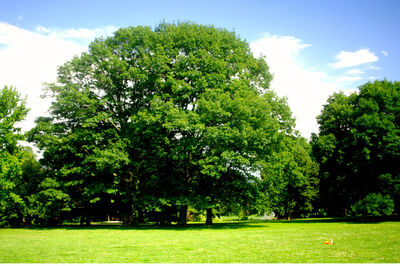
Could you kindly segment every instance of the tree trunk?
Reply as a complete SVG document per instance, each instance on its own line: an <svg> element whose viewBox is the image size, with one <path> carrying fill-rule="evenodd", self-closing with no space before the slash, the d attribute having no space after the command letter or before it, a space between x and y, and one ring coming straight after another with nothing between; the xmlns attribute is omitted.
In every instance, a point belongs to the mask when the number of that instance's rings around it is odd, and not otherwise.
<svg viewBox="0 0 400 266"><path fill-rule="evenodd" d="M187 218L186 220L187 215L188 205L182 205L181 207L180 205L178 220L178 225L186 225L187 223Z"/></svg>
<svg viewBox="0 0 400 266"><path fill-rule="evenodd" d="M126 226L132 225L136 225L137 223L137 219L136 215L132 214L127 214L122 217L122 224Z"/></svg>
<svg viewBox="0 0 400 266"><path fill-rule="evenodd" d="M122 221L123 225L127 226L132 225L136 225L138 220L136 212L132 206L132 205L127 204L125 208L125 212L122 215Z"/></svg>
<svg viewBox="0 0 400 266"><path fill-rule="evenodd" d="M86 226L90 226L91 220L91 218L88 214L86 217L86 224L85 222Z"/></svg>
<svg viewBox="0 0 400 266"><path fill-rule="evenodd" d="M140 208L138 211L138 223L144 223L145 222L144 219L144 214L142 210Z"/></svg>
<svg viewBox="0 0 400 266"><path fill-rule="evenodd" d="M212 225L213 222L212 221L213 216L212 209L213 208L207 208L206 212L207 211L206 221L206 225Z"/></svg>

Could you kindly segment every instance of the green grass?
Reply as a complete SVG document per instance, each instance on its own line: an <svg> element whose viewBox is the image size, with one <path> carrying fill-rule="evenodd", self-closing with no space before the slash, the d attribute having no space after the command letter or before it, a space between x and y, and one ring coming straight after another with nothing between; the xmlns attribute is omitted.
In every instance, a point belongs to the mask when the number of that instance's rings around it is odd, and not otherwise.
<svg viewBox="0 0 400 266"><path fill-rule="evenodd" d="M60 228L12 229L0 229L0 263L161 263L400 263L400 222L383 222L367 223L324 219L326 220L298 220L290 222L269 221L265 222L245 222L223 223L208 226L197 224L190 224L185 227L169 226L171 227L142 226L126 228L118 225L96 226L87 227L69 226ZM325 240L334 240L334 245L324 245Z"/></svg>

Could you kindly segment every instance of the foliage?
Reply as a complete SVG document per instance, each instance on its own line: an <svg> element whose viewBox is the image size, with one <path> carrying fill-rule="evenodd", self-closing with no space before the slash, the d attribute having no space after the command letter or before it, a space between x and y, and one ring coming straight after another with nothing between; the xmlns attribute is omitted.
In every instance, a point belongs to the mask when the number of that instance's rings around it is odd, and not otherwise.
<svg viewBox="0 0 400 266"><path fill-rule="evenodd" d="M45 178L39 185L39 192L30 196L29 201L32 206L30 209L30 214L35 220L36 224L46 225L48 226L61 225L63 220L63 215L65 212L70 210L68 205L69 197L66 193L62 192L59 188L59 184L54 180L49 178Z"/></svg>
<svg viewBox="0 0 400 266"><path fill-rule="evenodd" d="M301 138L287 137L285 145L280 151L273 154L267 161L266 166L262 172L263 186L263 191L265 195L266 205L279 218L303 217L308 215L314 210L313 205L318 193L318 166L311 156L311 148L307 141Z"/></svg>
<svg viewBox="0 0 400 266"><path fill-rule="evenodd" d="M64 200L68 196L47 185L44 173L31 148L18 146L18 140L25 140L16 124L24 119L28 111L26 107L26 100L21 98L20 94L12 87L4 87L0 92L0 149L1 147L0 160L0 226L11 226L28 225L34 223L47 225L51 224L50 220L57 216L61 209L59 203L57 207L55 202Z"/></svg>
<svg viewBox="0 0 400 266"><path fill-rule="evenodd" d="M0 149L2 152L7 152L12 155L17 149L17 141L23 138L20 132L20 128L16 127L16 124L24 119L27 114L29 110L26 106L26 99L22 99L20 95L15 88L6 86L0 91Z"/></svg>
<svg viewBox="0 0 400 266"><path fill-rule="evenodd" d="M51 221L58 217L61 208L55 207L52 209L42 207L48 206L61 199L57 197L54 200L49 193L61 193L54 189L50 191L46 184L45 174L35 156L30 148L24 147L19 149L15 157L9 156L7 163L2 165L3 170L7 168L7 171L3 171L3 176L7 178L9 185L3 192L3 196L0 202L0 225L5 226L13 226L37 224L48 225L52 225ZM46 197L42 195L47 194Z"/></svg>
<svg viewBox="0 0 400 266"><path fill-rule="evenodd" d="M19 167L19 163L17 155L18 150L17 141L22 139L22 135L20 133L20 129L16 127L16 123L17 123L24 119L28 111L26 107L26 100L22 99L20 95L15 88L5 86L0 92L0 171L0 203L2 203L4 199L12 195L9 195L10 191L15 185L13 181L20 171Z"/></svg>
<svg viewBox="0 0 400 266"><path fill-rule="evenodd" d="M321 114L317 118L320 125L320 134L313 136L313 153L320 165L320 182L321 206L327 209L329 215L343 215L351 206L371 193L382 193L390 196L395 201L395 209L399 211L400 203L399 185L400 179L400 166L398 162L400 154L400 82L390 82L385 80L367 83L359 88L359 91L347 96L342 93L336 93L330 97Z"/></svg>
<svg viewBox="0 0 400 266"><path fill-rule="evenodd" d="M356 202L351 208L352 212L357 215L372 216L388 216L392 214L394 210L394 203L389 195L382 196L384 195L374 193L370 193L363 199Z"/></svg>
<svg viewBox="0 0 400 266"><path fill-rule="evenodd" d="M89 51L59 67L57 84L48 84L47 91L55 100L51 107L51 117L38 119L36 128L29 133L30 140L35 141L43 151L42 164L52 173L61 190L71 198L71 217L86 216L87 222L96 214L102 216L109 214L121 218L127 223L136 223L142 214L179 208L180 223L185 223L188 204L200 209L237 204L242 205L250 204L255 195L257 178L253 173L261 169L264 161L278 147L283 135L291 134L294 123L285 99L280 99L268 87L272 77L263 58L254 58L247 43L226 30L189 23L170 24L162 23L153 30L147 27L131 27L118 30L112 37L96 40L90 45Z"/></svg>
<svg viewBox="0 0 400 266"><path fill-rule="evenodd" d="M18 192L18 184L22 171L22 160L21 156L22 152L16 142L23 139L19 128L15 126L19 122L24 119L28 111L26 107L26 100L22 99L20 95L15 88L5 86L0 92L0 178L0 225L8 225L17 224L20 222L24 208L24 202Z"/></svg>

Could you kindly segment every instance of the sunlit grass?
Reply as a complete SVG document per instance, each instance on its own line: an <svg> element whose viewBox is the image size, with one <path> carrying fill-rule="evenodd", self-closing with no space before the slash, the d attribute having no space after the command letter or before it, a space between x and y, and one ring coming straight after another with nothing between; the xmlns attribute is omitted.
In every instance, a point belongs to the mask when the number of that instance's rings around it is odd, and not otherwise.
<svg viewBox="0 0 400 266"><path fill-rule="evenodd" d="M170 263L299 263L400 263L400 222L361 223L345 222L300 220L291 222L246 222L222 223L211 226L191 224L185 227L169 226L171 227L142 226L127 228L117 225L82 227L75 226L47 229L0 229L0 263L7 263ZM325 245L324 241L333 239L334 245Z"/></svg>

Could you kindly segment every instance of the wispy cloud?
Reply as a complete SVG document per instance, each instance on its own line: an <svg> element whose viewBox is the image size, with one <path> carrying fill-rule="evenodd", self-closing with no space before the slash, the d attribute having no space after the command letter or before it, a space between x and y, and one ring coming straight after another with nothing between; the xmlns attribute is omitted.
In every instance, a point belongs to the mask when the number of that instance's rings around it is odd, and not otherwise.
<svg viewBox="0 0 400 266"><path fill-rule="evenodd" d="M381 70L381 68L376 66L369 66L367 67L366 68L366 69L373 70Z"/></svg>
<svg viewBox="0 0 400 266"><path fill-rule="evenodd" d="M36 32L41 34L46 33L46 34L50 32L51 31L47 28L43 26L40 26L40 25L36 27L35 30Z"/></svg>
<svg viewBox="0 0 400 266"><path fill-rule="evenodd" d="M345 74L352 75L357 75L365 73L361 70L359 69L350 69L352 70L348 70Z"/></svg>
<svg viewBox="0 0 400 266"><path fill-rule="evenodd" d="M388 52L384 50L381 51L381 52L384 56L388 56Z"/></svg>
<svg viewBox="0 0 400 266"><path fill-rule="evenodd" d="M74 29L74 28L70 29L66 29L48 28L41 26L37 26L35 30L39 33L45 34L59 39L75 39L92 40L98 37L106 37L112 35L118 28L114 26L107 26L93 29L83 28Z"/></svg>
<svg viewBox="0 0 400 266"><path fill-rule="evenodd" d="M378 57L372 52L367 49L364 48L359 50L355 52L342 51L336 56L337 62L331 65L335 68L341 68L357 66L368 63L372 63L378 61Z"/></svg>
<svg viewBox="0 0 400 266"><path fill-rule="evenodd" d="M360 76L340 76L342 77L338 77L336 80L337 83L350 83L361 80L364 78Z"/></svg>

